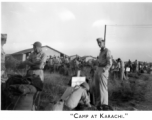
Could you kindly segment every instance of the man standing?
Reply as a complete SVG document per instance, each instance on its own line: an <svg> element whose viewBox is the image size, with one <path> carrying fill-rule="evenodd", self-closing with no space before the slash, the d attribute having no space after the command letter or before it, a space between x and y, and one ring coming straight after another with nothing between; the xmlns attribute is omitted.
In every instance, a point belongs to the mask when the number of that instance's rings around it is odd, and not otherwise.
<svg viewBox="0 0 152 120"><path fill-rule="evenodd" d="M6 71L4 70L6 70L5 65L5 53L3 49L4 44L6 44L7 34L1 34L1 78L2 82L5 82L6 78L5 80L6 73L5 75Z"/></svg>
<svg viewBox="0 0 152 120"><path fill-rule="evenodd" d="M42 48L42 44L40 42L36 42L33 44L33 48L34 52L30 54L29 58L26 60L26 65L27 63L30 67L30 68L27 73L27 75L31 75L34 74L39 76L42 82L44 81L44 75L43 71L45 63L47 58L45 53L43 52L41 46Z"/></svg>
<svg viewBox="0 0 152 120"><path fill-rule="evenodd" d="M49 67L52 67L53 65L53 59L51 55L50 56L50 57L48 61L49 65Z"/></svg>
<svg viewBox="0 0 152 120"><path fill-rule="evenodd" d="M7 34L1 34L1 87L0 85L1 89L0 87L1 90L0 94L1 98L0 105L1 110L4 110L7 104L6 100L6 96L4 91L6 86L6 82L8 78L6 73L5 62L5 53L3 49L4 44L6 44L7 38Z"/></svg>
<svg viewBox="0 0 152 120"><path fill-rule="evenodd" d="M98 66L97 65L97 69L95 73L95 77L92 86L93 84L92 88L92 92L94 97L95 103L95 105L108 105L108 80L110 67L112 66L112 60L111 51L110 53L109 49L105 48L105 42L102 38L98 38L97 41L98 44L101 49L100 52L97 62Z"/></svg>
<svg viewBox="0 0 152 120"><path fill-rule="evenodd" d="M67 58L66 55L64 60L66 65L67 64L69 63L69 61L68 56Z"/></svg>
<svg viewBox="0 0 152 120"><path fill-rule="evenodd" d="M135 73L138 73L139 69L139 64L137 60L135 60Z"/></svg>
<svg viewBox="0 0 152 120"><path fill-rule="evenodd" d="M123 61L119 58L117 60L118 64L120 64L120 67L119 72L120 80L123 80L121 81L126 80L127 80L126 76L125 75L125 66Z"/></svg>
<svg viewBox="0 0 152 120"><path fill-rule="evenodd" d="M56 71L57 73L59 61L58 60L56 57L57 56L54 56L53 61L54 68L53 68L55 73Z"/></svg>

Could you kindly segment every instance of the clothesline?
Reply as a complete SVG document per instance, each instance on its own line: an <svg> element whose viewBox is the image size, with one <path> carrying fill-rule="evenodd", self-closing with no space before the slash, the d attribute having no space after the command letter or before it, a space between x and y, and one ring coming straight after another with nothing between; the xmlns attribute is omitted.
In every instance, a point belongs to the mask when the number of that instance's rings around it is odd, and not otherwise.
<svg viewBox="0 0 152 120"><path fill-rule="evenodd" d="M137 27L144 28L142 27L147 28L152 28L152 25L148 24L150 25L119 25L115 24L117 25L106 25L108 28L109 26L116 27Z"/></svg>

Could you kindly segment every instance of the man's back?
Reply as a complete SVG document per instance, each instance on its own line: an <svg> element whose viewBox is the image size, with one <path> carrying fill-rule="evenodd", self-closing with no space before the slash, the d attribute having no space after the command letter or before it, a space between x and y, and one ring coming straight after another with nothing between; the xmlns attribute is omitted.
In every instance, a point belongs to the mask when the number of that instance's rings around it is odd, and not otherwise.
<svg viewBox="0 0 152 120"><path fill-rule="evenodd" d="M73 91L73 92L65 102L65 105L72 109L76 107L81 99L86 103L89 103L90 101L90 100L85 89L81 87L78 88Z"/></svg>

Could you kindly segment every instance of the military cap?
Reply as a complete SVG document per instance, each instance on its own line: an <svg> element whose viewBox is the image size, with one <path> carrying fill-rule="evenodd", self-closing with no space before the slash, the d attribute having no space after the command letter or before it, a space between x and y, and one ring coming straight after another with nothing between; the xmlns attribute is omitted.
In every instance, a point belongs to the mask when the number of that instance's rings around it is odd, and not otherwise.
<svg viewBox="0 0 152 120"><path fill-rule="evenodd" d="M97 38L97 40L96 38L97 42L104 42L106 41L102 38Z"/></svg>
<svg viewBox="0 0 152 120"><path fill-rule="evenodd" d="M1 39L7 39L7 34L1 34Z"/></svg>
<svg viewBox="0 0 152 120"><path fill-rule="evenodd" d="M41 47L43 45L39 42L36 42L32 45L34 46Z"/></svg>

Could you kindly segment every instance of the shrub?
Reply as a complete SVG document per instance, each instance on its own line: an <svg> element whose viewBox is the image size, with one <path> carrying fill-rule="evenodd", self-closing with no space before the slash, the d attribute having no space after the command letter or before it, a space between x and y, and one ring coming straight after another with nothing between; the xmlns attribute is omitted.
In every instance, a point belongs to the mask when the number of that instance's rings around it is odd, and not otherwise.
<svg viewBox="0 0 152 120"><path fill-rule="evenodd" d="M8 56L7 58L6 56L5 65L6 69L11 69L15 70L17 66L20 62L20 61L16 59L12 56Z"/></svg>
<svg viewBox="0 0 152 120"><path fill-rule="evenodd" d="M17 69L25 69L27 65L23 62L20 62L17 66L16 65Z"/></svg>
<svg viewBox="0 0 152 120"><path fill-rule="evenodd" d="M47 105L51 102L51 103L54 102L58 101L66 89L68 85L67 85L69 81L69 78L64 76L57 73L51 73L51 74L47 72L45 72L44 75L44 84L43 91L40 98L40 105L39 103L40 110L44 110Z"/></svg>

